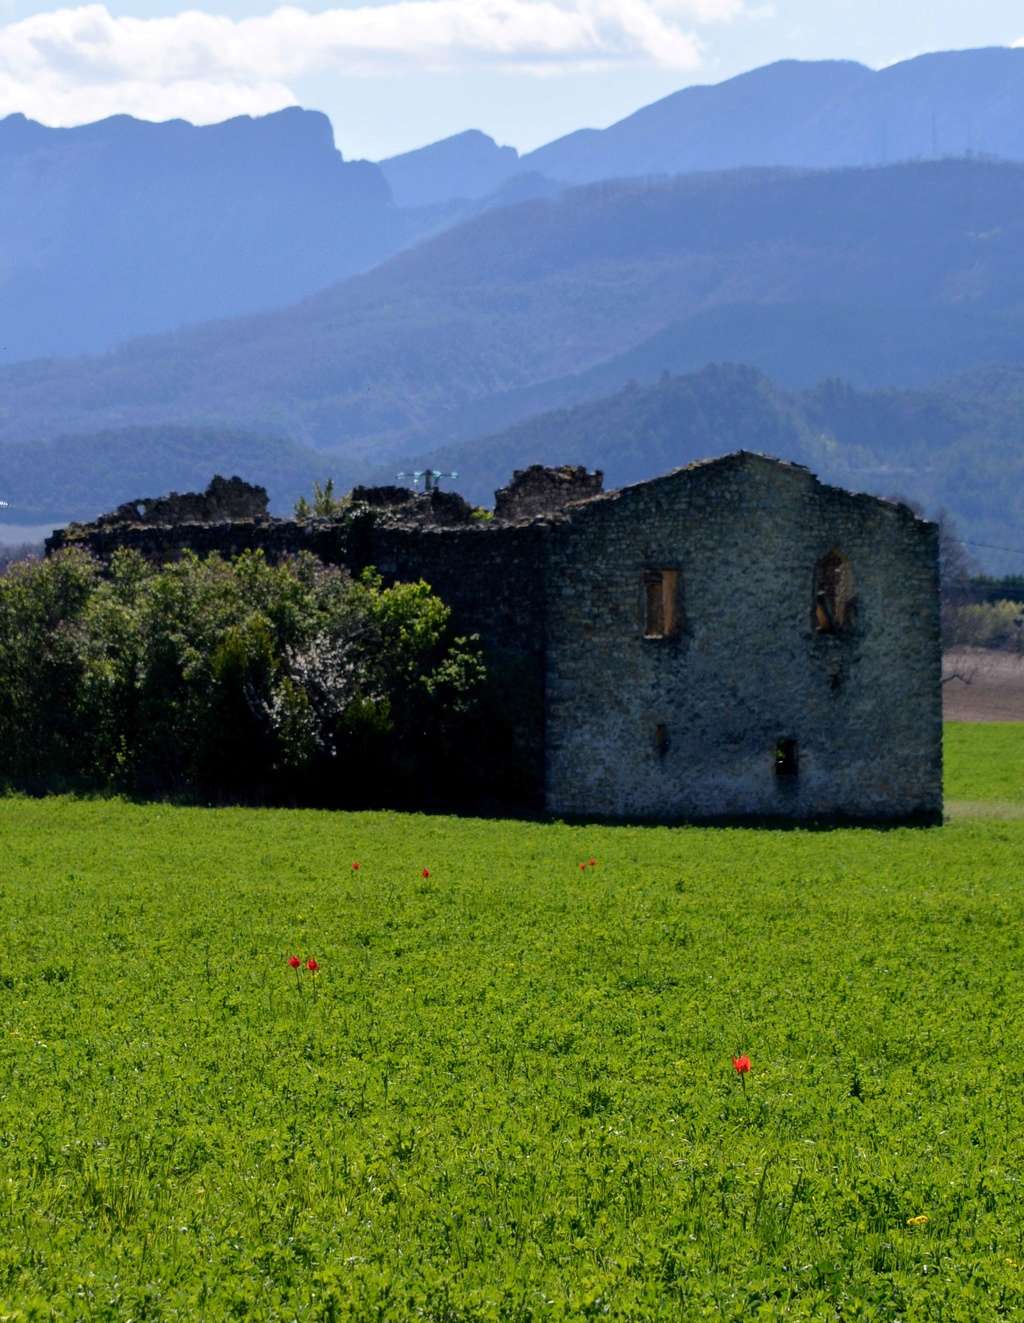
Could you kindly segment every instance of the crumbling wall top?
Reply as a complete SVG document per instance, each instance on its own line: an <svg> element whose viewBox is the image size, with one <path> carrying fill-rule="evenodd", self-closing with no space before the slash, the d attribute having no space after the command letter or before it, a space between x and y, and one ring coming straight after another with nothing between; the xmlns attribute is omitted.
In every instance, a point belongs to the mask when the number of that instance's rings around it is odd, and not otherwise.
<svg viewBox="0 0 1024 1323"><path fill-rule="evenodd" d="M424 493L398 486L356 487L351 491L352 504L369 506L387 526L403 526L413 528L461 526L470 523L473 517L473 508L459 493L434 488Z"/></svg>
<svg viewBox="0 0 1024 1323"><path fill-rule="evenodd" d="M383 485L371 486L357 485L352 489L351 498L354 503L363 504L375 507L389 508L407 505L415 499L417 492L407 487L396 485Z"/></svg>
<svg viewBox="0 0 1024 1323"><path fill-rule="evenodd" d="M510 485L495 492L495 519L505 522L532 518L540 515L556 513L571 503L588 499L601 493L603 486L603 474L600 470L590 474L585 467L566 465L553 468L537 464L523 470L515 470Z"/></svg>
<svg viewBox="0 0 1024 1323"><path fill-rule="evenodd" d="M95 522L96 528L124 524L169 525L184 523L219 523L266 517L269 498L266 488L246 482L236 475L228 479L215 475L204 492L175 493L156 498L140 498L124 503L114 511L99 517Z"/></svg>

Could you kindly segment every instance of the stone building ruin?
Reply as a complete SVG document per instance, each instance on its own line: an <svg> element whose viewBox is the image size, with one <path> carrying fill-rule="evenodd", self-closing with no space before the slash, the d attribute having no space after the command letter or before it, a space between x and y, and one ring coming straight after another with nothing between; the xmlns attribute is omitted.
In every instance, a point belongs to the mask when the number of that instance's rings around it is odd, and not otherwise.
<svg viewBox="0 0 1024 1323"><path fill-rule="evenodd" d="M339 520L282 520L260 515L223 522L104 522L55 534L48 552L77 539L103 559L119 546L134 546L151 558L170 559L187 549L231 555L256 547L272 559L304 549L355 572L373 564L388 581L425 578L450 605L459 630L480 633L491 670L506 684L518 752L528 770L526 797L550 815L681 821L772 820L942 821L941 686L937 528L900 505L823 484L804 467L738 451L612 492L602 492L600 475L572 469L524 469L498 497L494 518L482 521L453 493L361 493Z"/></svg>

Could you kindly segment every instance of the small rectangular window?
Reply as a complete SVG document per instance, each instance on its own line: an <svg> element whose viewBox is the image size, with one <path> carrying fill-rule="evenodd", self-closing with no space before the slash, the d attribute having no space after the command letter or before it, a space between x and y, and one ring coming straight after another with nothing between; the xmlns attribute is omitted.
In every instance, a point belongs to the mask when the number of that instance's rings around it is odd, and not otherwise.
<svg viewBox="0 0 1024 1323"><path fill-rule="evenodd" d="M797 741L793 739L781 739L777 741L775 752L775 771L777 776L788 778L797 777L799 770L799 749Z"/></svg>
<svg viewBox="0 0 1024 1323"><path fill-rule="evenodd" d="M678 606L678 570L647 570L643 578L644 600L644 637L649 638L669 637L677 632L679 615Z"/></svg>

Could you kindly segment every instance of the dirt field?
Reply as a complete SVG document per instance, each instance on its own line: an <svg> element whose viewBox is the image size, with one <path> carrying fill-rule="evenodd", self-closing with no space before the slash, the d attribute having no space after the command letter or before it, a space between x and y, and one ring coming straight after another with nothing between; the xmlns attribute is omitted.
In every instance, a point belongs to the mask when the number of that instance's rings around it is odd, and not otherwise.
<svg viewBox="0 0 1024 1323"><path fill-rule="evenodd" d="M943 685L944 717L947 721L982 722L1024 721L1024 655L980 649L967 648L945 654L943 677L954 676Z"/></svg>

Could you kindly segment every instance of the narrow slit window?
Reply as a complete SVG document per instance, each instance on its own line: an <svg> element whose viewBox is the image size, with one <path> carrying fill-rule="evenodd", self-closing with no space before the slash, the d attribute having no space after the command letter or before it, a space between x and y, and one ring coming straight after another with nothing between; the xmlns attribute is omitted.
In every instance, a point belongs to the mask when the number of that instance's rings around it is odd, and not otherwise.
<svg viewBox="0 0 1024 1323"><path fill-rule="evenodd" d="M779 739L776 744L775 755L775 769L776 775L782 778L795 778L799 772L799 748L796 739Z"/></svg>
<svg viewBox="0 0 1024 1323"><path fill-rule="evenodd" d="M855 600L853 572L849 559L840 552L832 550L817 564L815 577L814 628L818 634L838 634L847 629L852 621Z"/></svg>
<svg viewBox="0 0 1024 1323"><path fill-rule="evenodd" d="M661 638L671 636L677 632L679 616L678 603L678 570L650 570L645 572L643 579L644 607L644 637L649 638Z"/></svg>

